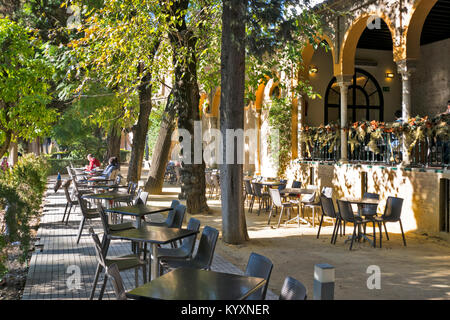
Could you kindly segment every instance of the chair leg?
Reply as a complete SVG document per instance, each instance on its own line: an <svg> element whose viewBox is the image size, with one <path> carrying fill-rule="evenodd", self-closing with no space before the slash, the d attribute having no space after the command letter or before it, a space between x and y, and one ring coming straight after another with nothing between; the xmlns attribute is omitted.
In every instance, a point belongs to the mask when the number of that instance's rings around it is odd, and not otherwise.
<svg viewBox="0 0 450 320"><path fill-rule="evenodd" d="M82 232L85 222L85 217L82 217L82 218L80 222L78 233L76 244L77 243L78 245Z"/></svg>
<svg viewBox="0 0 450 320"><path fill-rule="evenodd" d="M67 225L69 220L70 214L73 206L71 203L67 214L67 215L65 224Z"/></svg>
<svg viewBox="0 0 450 320"><path fill-rule="evenodd" d="M385 232L387 240L389 241L388 231L387 230L386 224L387 223L383 222Z"/></svg>
<svg viewBox="0 0 450 320"><path fill-rule="evenodd" d="M62 220L62 222L64 222L66 214L67 208L68 210L69 202L67 202L65 208Z"/></svg>
<svg viewBox="0 0 450 320"><path fill-rule="evenodd" d="M108 276L105 271L104 275L104 279L101 289L99 296L99 300L102 300L102 296L103 297L107 282L108 278Z"/></svg>
<svg viewBox="0 0 450 320"><path fill-rule="evenodd" d="M382 222L379 222L378 225L379 227L380 239L379 243L380 241L380 248L382 248Z"/></svg>
<svg viewBox="0 0 450 320"><path fill-rule="evenodd" d="M400 225L401 229L402 235L404 246L406 246L406 241L403 229L401 220L399 220Z"/></svg>
<svg viewBox="0 0 450 320"><path fill-rule="evenodd" d="M317 237L315 238L319 239L319 234L320 236L321 227L323 222L324 216L323 218L323 213L320 221L319 226L318 232L317 235ZM333 231L333 237L334 235L334 229ZM335 229L335 226L334 227Z"/></svg>
<svg viewBox="0 0 450 320"><path fill-rule="evenodd" d="M101 263L98 263L95 275L94 281L92 286L91 293L89 299L89 300L93 300L93 299L95 292L99 276L103 268L100 264Z"/></svg>
<svg viewBox="0 0 450 320"><path fill-rule="evenodd" d="M357 225L355 222L354 227L353 234L352 236L350 248L349 250L352 250L353 243L356 235L356 231Z"/></svg>
<svg viewBox="0 0 450 320"><path fill-rule="evenodd" d="M376 248L376 224L374 220L373 223L373 247Z"/></svg>
<svg viewBox="0 0 450 320"><path fill-rule="evenodd" d="M270 225L270 221L272 216L274 205L272 205L269 213L268 223L266 224Z"/></svg>
<svg viewBox="0 0 450 320"><path fill-rule="evenodd" d="M278 223L277 228L281 227L280 226L281 220L283 215L284 209L284 207L282 207L280 214Z"/></svg>

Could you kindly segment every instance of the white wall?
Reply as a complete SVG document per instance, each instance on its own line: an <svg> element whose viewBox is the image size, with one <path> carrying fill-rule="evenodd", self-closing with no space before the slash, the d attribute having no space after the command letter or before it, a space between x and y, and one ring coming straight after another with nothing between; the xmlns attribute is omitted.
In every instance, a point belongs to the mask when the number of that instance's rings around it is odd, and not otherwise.
<svg viewBox="0 0 450 320"><path fill-rule="evenodd" d="M427 115L431 117L446 110L447 106L447 101L450 100L450 39L436 42L421 47L421 56L417 66L417 70L412 76L412 110L413 116L420 115L422 116Z"/></svg>

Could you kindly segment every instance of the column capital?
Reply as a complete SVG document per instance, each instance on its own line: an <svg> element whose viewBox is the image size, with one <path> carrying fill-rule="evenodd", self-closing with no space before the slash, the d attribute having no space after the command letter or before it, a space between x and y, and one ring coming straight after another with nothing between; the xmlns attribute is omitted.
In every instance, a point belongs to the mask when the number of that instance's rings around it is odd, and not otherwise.
<svg viewBox="0 0 450 320"><path fill-rule="evenodd" d="M342 88L348 88L352 83L353 79L353 75L337 75L336 78L337 84Z"/></svg>
<svg viewBox="0 0 450 320"><path fill-rule="evenodd" d="M402 60L396 61L398 69L398 73L401 75L404 80L408 80L411 75L416 71L417 67L417 60L409 59L404 59Z"/></svg>

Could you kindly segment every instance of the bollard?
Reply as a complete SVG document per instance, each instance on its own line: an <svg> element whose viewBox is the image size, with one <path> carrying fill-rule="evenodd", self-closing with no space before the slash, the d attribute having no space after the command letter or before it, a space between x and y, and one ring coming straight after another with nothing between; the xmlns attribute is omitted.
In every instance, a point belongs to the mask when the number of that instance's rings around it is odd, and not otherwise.
<svg viewBox="0 0 450 320"><path fill-rule="evenodd" d="M335 275L335 268L328 264L316 264L314 271L314 300L334 300Z"/></svg>

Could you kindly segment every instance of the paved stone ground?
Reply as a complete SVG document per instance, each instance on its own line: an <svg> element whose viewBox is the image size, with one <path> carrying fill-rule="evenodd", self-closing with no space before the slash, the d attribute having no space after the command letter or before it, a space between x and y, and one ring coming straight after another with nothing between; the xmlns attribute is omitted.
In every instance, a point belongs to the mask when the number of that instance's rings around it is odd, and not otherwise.
<svg viewBox="0 0 450 320"><path fill-rule="evenodd" d="M40 226L37 233L39 240L37 244L43 246L41 251L39 247L34 252L31 259L25 288L22 296L22 300L46 300L50 299L63 300L79 300L88 299L90 294L97 264L93 242L88 233L89 226L93 227L96 233L102 233L100 218L85 224L79 244L76 244L76 237L81 216L78 206L72 212L67 226L61 222L66 202L62 188L55 194L53 190L54 181L49 180L46 200ZM219 255L215 254L211 270L236 274L243 274L242 270L227 261ZM112 241L109 249L108 256L115 256L131 254L131 247L129 241ZM135 288L135 270L121 272L126 291ZM115 299L114 291L109 280L103 299ZM269 290L266 295L268 300L277 299L276 295ZM103 279L101 274L95 297L97 299ZM74 277L79 272L81 281L77 284ZM139 285L142 285L142 272L139 270ZM156 216L156 220L164 218Z"/></svg>

